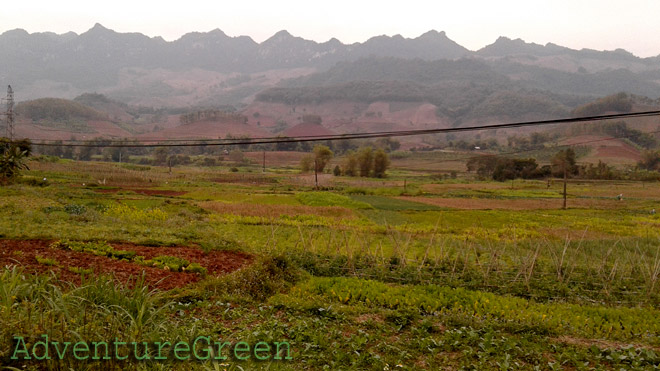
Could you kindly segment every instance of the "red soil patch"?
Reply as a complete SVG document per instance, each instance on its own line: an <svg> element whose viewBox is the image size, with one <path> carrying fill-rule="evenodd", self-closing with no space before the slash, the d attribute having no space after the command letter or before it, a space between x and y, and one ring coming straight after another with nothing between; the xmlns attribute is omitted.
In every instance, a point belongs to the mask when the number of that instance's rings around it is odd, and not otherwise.
<svg viewBox="0 0 660 371"><path fill-rule="evenodd" d="M493 210L497 209L514 210L556 209L561 209L564 201L560 198L536 199L499 199L477 198L454 198L432 197L395 197L399 199L454 209L473 210ZM626 207L627 205L615 199L593 199L569 198L566 205L570 208L586 208L605 209Z"/></svg>
<svg viewBox="0 0 660 371"><path fill-rule="evenodd" d="M319 124L306 123L302 123L285 130L281 135L289 137L312 136L320 136L335 135L336 133L330 130Z"/></svg>
<svg viewBox="0 0 660 371"><path fill-rule="evenodd" d="M600 159L607 159L608 164L609 163L635 162L641 160L641 155L639 150L622 140L605 140L610 137L599 135L584 135L570 138L562 142L562 144L575 144L587 142L592 142L585 144L592 148L593 152L582 161L595 162Z"/></svg>
<svg viewBox="0 0 660 371"><path fill-rule="evenodd" d="M152 196L152 195L167 196L179 196L188 193L184 191L164 190L145 189L127 188L115 188L113 189L96 189L95 191L99 193L116 193L120 191L131 191L135 193L140 194Z"/></svg>
<svg viewBox="0 0 660 371"><path fill-rule="evenodd" d="M52 241L36 240L0 240L0 267L15 265L22 267L29 273L38 274L47 274L54 273L60 280L80 284L82 278L79 274L71 272L68 268L73 267L92 269L95 275L104 274L112 275L117 281L129 284L144 273L146 283L151 287L166 290L187 285L199 281L202 277L195 273L173 272L153 267L142 266L136 263L99 256L92 254L48 247ZM148 247L125 243L112 244L115 249L135 251L139 255L150 258L162 255L174 256L198 263L207 269L209 275L221 275L234 271L251 262L252 256L243 253L228 251L211 251L207 253L197 247ZM36 256L57 260L57 265L50 266L42 264L37 261Z"/></svg>
<svg viewBox="0 0 660 371"><path fill-rule="evenodd" d="M99 135L113 137L127 138L132 136L132 134L122 128L111 122L107 121L88 121L87 124L90 128L94 129Z"/></svg>

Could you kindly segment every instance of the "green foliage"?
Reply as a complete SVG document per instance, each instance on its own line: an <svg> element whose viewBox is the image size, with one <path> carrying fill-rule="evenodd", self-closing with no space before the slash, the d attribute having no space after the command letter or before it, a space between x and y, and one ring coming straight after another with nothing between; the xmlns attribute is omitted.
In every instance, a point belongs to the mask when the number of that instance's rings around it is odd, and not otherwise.
<svg viewBox="0 0 660 371"><path fill-rule="evenodd" d="M67 267L67 268L70 272L75 273L81 275L90 275L94 272L92 268L72 267Z"/></svg>
<svg viewBox="0 0 660 371"><path fill-rule="evenodd" d="M506 328L525 328L540 333L561 335L563 334L605 338L613 340L638 340L652 344L660 344L660 322L655 320L660 314L657 310L648 308L596 308L586 305L560 304L544 304L534 303L524 299L499 296L488 293L434 285L412 286L408 285L394 286L378 282L352 278L314 278L300 285L300 295L324 295L344 304L360 302L366 305L394 309L413 309L422 314L441 313L451 313L474 317L486 318Z"/></svg>
<svg viewBox="0 0 660 371"><path fill-rule="evenodd" d="M302 157L300 163L301 171L304 172L308 172L314 169L314 157L310 155L307 155Z"/></svg>
<svg viewBox="0 0 660 371"><path fill-rule="evenodd" d="M354 151L348 151L344 158L341 171L343 175L348 176L374 177L378 178L382 178L386 176L386 172L391 164L389 156L384 149L380 148L375 150L370 146L362 147L356 152Z"/></svg>
<svg viewBox="0 0 660 371"><path fill-rule="evenodd" d="M144 259L143 257L139 256L134 259L138 264L155 267L166 270L176 272L198 273L205 277L208 271L197 263L191 263L186 259L170 256L163 255L155 257L152 259Z"/></svg>
<svg viewBox="0 0 660 371"><path fill-rule="evenodd" d="M402 199L397 199L383 196L373 195L352 195L351 198L357 201L369 204L376 209L381 210L402 211L405 210L413 211L412 210L418 211L441 210L439 207L422 203L409 201Z"/></svg>
<svg viewBox="0 0 660 371"><path fill-rule="evenodd" d="M330 148L324 145L316 145L313 150L314 154L314 162L316 166L316 172L324 172L325 167L332 158L334 154L330 149Z"/></svg>
<svg viewBox="0 0 660 371"><path fill-rule="evenodd" d="M377 178L384 178L386 175L386 171L391 164L389 157L385 151L381 149L377 149L374 154L373 165L373 176Z"/></svg>
<svg viewBox="0 0 660 371"><path fill-rule="evenodd" d="M9 182L14 180L19 175L21 171L29 169L26 163L27 158L30 156L31 150L30 142L26 140L18 141L13 141L13 142L6 138L0 138L0 183Z"/></svg>
<svg viewBox="0 0 660 371"><path fill-rule="evenodd" d="M261 301L265 300L275 294L285 291L298 281L302 274L293 266L292 266L287 258L280 256L273 256L264 258L250 266L223 277L208 281L202 284L202 292L212 293L216 295L238 295L246 297L252 300Z"/></svg>
<svg viewBox="0 0 660 371"><path fill-rule="evenodd" d="M39 255L36 255L35 258L39 264L40 264L48 266L55 266L59 265L59 263L56 259L43 257Z"/></svg>
<svg viewBox="0 0 660 371"><path fill-rule="evenodd" d="M148 289L141 280L137 280L131 288L125 287L108 277L100 277L87 281L83 280L83 286L75 287L57 281L52 275L36 276L28 274L17 268L3 268L0 272L0 324L0 364L9 369L21 369L34 366L34 363L11 359L14 349L14 336L22 336L29 348L37 341L43 340L41 334L46 334L56 342L58 338L67 341L82 339L89 341L110 340L114 338L130 341L154 341L169 335L168 329L173 323L171 316L165 315L165 310L169 307L169 303L163 305L161 295ZM127 364L116 360L100 361L79 361L72 357L65 357L61 360L53 357L39 366L51 369L126 369ZM105 338L98 339L99 334Z"/></svg>
<svg viewBox="0 0 660 371"><path fill-rule="evenodd" d="M553 175L556 176L561 177L565 175L571 176L577 173L576 158L575 151L571 148L559 151L551 160L552 165Z"/></svg>
<svg viewBox="0 0 660 371"><path fill-rule="evenodd" d="M313 206L336 206L359 209L366 209L373 208L369 204L353 200L349 197L329 192L302 192L296 194L296 199L304 205Z"/></svg>
<svg viewBox="0 0 660 371"><path fill-rule="evenodd" d="M660 170L660 150L653 151L649 150L642 152L642 159L638 162L638 166L646 170Z"/></svg>
<svg viewBox="0 0 660 371"><path fill-rule="evenodd" d="M480 178L484 179L490 177L495 180L502 181L518 178L529 179L536 179L546 177L550 175L550 169L547 167L538 168L536 160L532 158L522 159L508 158L486 155L470 158L466 164L468 171L476 171Z"/></svg>
<svg viewBox="0 0 660 371"><path fill-rule="evenodd" d="M100 120L107 119L106 115L82 104L77 102L64 99L54 98L43 98L19 103L16 107L16 112L23 117L29 118L34 121L48 123L49 121L66 122L73 120Z"/></svg>
<svg viewBox="0 0 660 371"><path fill-rule="evenodd" d="M342 167L342 171L343 175L352 177L358 175L358 156L356 152L351 150L347 152Z"/></svg>
<svg viewBox="0 0 660 371"><path fill-rule="evenodd" d="M146 187L151 179L169 189L189 192L180 196L153 196L125 190L113 193L76 184L128 171L119 165L60 161L37 163L26 176L41 179L47 176L52 185L40 189L21 183L0 189L0 233L6 238L64 240L56 246L137 263L147 258L121 254L101 239L156 245L197 244L204 250L239 249L256 256L250 264L224 277L206 277L191 285L160 294L135 281L135 288L123 287L107 277L90 278L91 268L59 267L80 275L80 288L49 274L30 274L12 266L0 271L0 364L18 369L123 369L155 367L165 369L210 369L226 367L211 363L77 363L66 361L43 364L11 362L12 336L21 333L31 345L45 332L53 339L98 340L98 336L140 341L191 339L200 335L249 341L290 341L294 360L289 363L236 363L229 367L248 369L522 369L655 369L660 363L657 353L660 293L658 226L655 183L573 181L569 186L569 210L559 210L559 182L518 181L514 188L497 182L439 181L426 174L405 173L409 191L420 197L403 199L402 177L395 172L392 181L334 178L340 192L305 192L284 174L271 183L248 184L244 174L222 174L204 169L179 169L175 175L158 168L130 171L146 179L127 187ZM505 209L463 210L440 207L446 199L460 203L491 204ZM182 269L186 262L169 255L150 260L169 270ZM199 210L207 200L229 203L222 213ZM589 170L604 176L610 171L604 163ZM507 207L529 202L533 207L513 211ZM299 203L334 207L316 211ZM627 196L622 202L612 198L621 191ZM257 207L267 216L251 216ZM196 271L191 263L184 271ZM413 154L415 159L432 154ZM222 184L212 181L222 176Z"/></svg>
<svg viewBox="0 0 660 371"><path fill-rule="evenodd" d="M359 175L362 177L368 177L373 174L374 162L374 152L372 147L363 147L358 151L357 156L358 165L359 171Z"/></svg>
<svg viewBox="0 0 660 371"><path fill-rule="evenodd" d="M508 91L498 91L490 95L479 104L475 106L471 114L472 116L483 117L520 117L530 114L541 115L547 117L564 117L568 112L567 107L549 97L536 93Z"/></svg>
<svg viewBox="0 0 660 371"><path fill-rule="evenodd" d="M376 147L383 150L388 153L390 153L399 149L401 145L399 141L391 138L392 137L388 137L384 138L381 138L376 141Z"/></svg>
<svg viewBox="0 0 660 371"><path fill-rule="evenodd" d="M92 241L88 242L74 241L68 241L56 241L49 246L52 248L56 248L88 253L99 256L105 256L116 259L121 259L130 260L134 259L136 254L134 251L122 250L117 250L105 242L96 242Z"/></svg>
<svg viewBox="0 0 660 371"><path fill-rule="evenodd" d="M73 204L68 204L63 207L64 211L71 215L81 215L85 213L87 208L83 205Z"/></svg>
<svg viewBox="0 0 660 371"><path fill-rule="evenodd" d="M623 92L601 98L593 102L580 106L573 111L573 117L593 116L603 114L610 111L619 112L630 112L632 108L632 102L629 96Z"/></svg>

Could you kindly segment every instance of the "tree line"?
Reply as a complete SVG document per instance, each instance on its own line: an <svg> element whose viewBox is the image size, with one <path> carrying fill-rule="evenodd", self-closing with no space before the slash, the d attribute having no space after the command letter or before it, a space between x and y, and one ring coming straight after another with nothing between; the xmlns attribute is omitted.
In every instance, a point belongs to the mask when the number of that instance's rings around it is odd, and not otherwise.
<svg viewBox="0 0 660 371"><path fill-rule="evenodd" d="M660 180L660 173L654 170L660 171L660 151L653 152L649 151L645 153L643 160L638 163L637 169L630 169L630 171L622 171L599 160L598 164L577 164L576 159L576 154L572 147L558 152L551 159L550 164L540 166L534 158L516 158L488 155L474 157L467 161L466 165L468 172L475 172L480 179L492 179L498 181L504 181L518 178L525 179L542 179L550 177L558 177L611 180L620 179L647 180Z"/></svg>
<svg viewBox="0 0 660 371"><path fill-rule="evenodd" d="M334 167L332 172L335 176L368 177L385 178L387 169L390 167L391 162L387 153L384 149L380 148L375 149L370 146L365 146L355 150L351 150L346 153L342 162ZM302 172L309 172L313 170L316 172L324 172L328 164L334 155L333 151L328 147L323 145L318 145L314 147L313 153L302 158L300 166Z"/></svg>

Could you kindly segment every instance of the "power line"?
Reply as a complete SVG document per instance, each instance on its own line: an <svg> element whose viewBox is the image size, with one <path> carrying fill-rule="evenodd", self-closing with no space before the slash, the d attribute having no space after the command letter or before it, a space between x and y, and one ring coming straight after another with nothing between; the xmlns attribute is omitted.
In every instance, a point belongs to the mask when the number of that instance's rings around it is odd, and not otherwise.
<svg viewBox="0 0 660 371"><path fill-rule="evenodd" d="M660 116L660 111L646 111L639 112L559 119L543 120L465 127L426 129L395 131L385 131L364 133L283 137L239 138L217 139L179 140L183 143L152 143L148 141L129 143L106 140L110 143L95 143L88 141L68 141L60 143L53 141L34 142L33 145L69 147L116 147L120 148L127 147L183 147L206 146L246 145L261 144L294 143L306 142L345 140L411 136L433 134L491 130L525 127L530 126L541 126L594 121L640 117Z"/></svg>

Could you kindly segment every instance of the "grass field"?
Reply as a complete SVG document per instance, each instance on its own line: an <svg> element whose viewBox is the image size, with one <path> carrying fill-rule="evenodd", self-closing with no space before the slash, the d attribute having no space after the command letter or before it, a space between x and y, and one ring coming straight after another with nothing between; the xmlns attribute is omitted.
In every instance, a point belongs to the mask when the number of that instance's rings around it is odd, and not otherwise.
<svg viewBox="0 0 660 371"><path fill-rule="evenodd" d="M243 167L232 173L229 168L155 167L92 162L33 162L18 182L0 189L0 368L64 370L126 369L275 370L303 369L434 370L608 370L656 369L660 368L660 217L651 211L660 207L660 184L616 181L570 181L566 210L562 209L561 181L482 182L460 175L455 179L423 171L425 163L404 158L385 181L323 175L323 190L314 190L308 176L288 170L297 157L289 154L278 157L282 168ZM69 358L38 360L41 350L29 359L16 359L17 335L22 337L28 350L46 335L53 341L64 341L189 342L201 336L233 343L264 344L287 343L291 348L259 360L255 351L245 360L228 353L227 359L162 360L153 349L140 354L150 359L84 359ZM202 355L218 351L203 345L196 348Z"/></svg>

